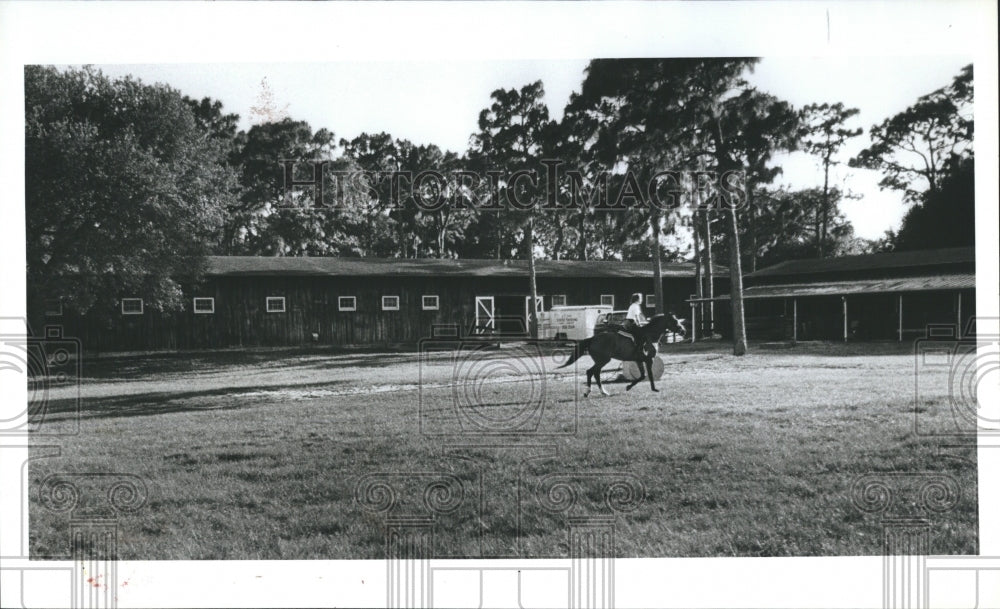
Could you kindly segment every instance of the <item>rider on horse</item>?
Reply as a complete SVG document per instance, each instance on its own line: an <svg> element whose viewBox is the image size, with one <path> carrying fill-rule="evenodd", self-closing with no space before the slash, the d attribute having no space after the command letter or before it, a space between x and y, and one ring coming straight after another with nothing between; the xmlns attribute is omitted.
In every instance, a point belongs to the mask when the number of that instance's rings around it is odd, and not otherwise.
<svg viewBox="0 0 1000 609"><path fill-rule="evenodd" d="M642 310L641 300L642 296L638 293L633 295L632 300L625 319L624 326L624 330L631 334L638 349L645 355L650 356L655 353L655 349L648 339L642 331L641 326L645 324L647 320Z"/></svg>

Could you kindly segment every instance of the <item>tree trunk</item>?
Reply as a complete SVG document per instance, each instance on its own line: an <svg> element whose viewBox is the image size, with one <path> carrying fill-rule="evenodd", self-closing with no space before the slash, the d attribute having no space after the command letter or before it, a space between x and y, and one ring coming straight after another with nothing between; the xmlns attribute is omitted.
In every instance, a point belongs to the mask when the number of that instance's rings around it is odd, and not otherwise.
<svg viewBox="0 0 1000 609"><path fill-rule="evenodd" d="M730 251L730 280L731 286L730 295L732 315L733 349L734 356L743 356L747 351L747 343L743 305L743 294L741 264L739 249L738 225L735 207L730 206L728 213L731 236Z"/></svg>
<svg viewBox="0 0 1000 609"><path fill-rule="evenodd" d="M730 297L732 318L733 348L734 355L741 356L747 352L747 344L743 300L742 274L737 215L736 205L727 204L728 209L724 212L728 215L730 234ZM731 160L728 150L728 143L723 136L721 122L717 114L715 118L716 158L720 177L724 176L729 168L737 166ZM749 187L746 191L748 205L752 205Z"/></svg>
<svg viewBox="0 0 1000 609"><path fill-rule="evenodd" d="M579 210L579 223L578 228L579 232L578 251L578 259L583 261L587 260L587 250L586 227L586 207Z"/></svg>
<svg viewBox="0 0 1000 609"><path fill-rule="evenodd" d="M696 279L695 288L695 292L696 298L701 299L704 293L703 286L702 257L700 233L700 228L698 224L699 213L695 211L692 218L694 249L695 279Z"/></svg>
<svg viewBox="0 0 1000 609"><path fill-rule="evenodd" d="M537 296L536 273L534 255L533 249L534 245L533 230L533 217L529 217L526 229L526 234L527 256L529 271L529 295L530 297L528 309L529 313L528 321L529 329L529 336L533 339L538 339L538 323L536 309Z"/></svg>
<svg viewBox="0 0 1000 609"><path fill-rule="evenodd" d="M714 263L712 249L712 244L711 221L710 211L706 208L703 212L705 231L705 242L704 249L705 265L706 296L709 300L708 303L707 332L710 337L714 335ZM701 191L698 189L699 206L703 205Z"/></svg>
<svg viewBox="0 0 1000 609"><path fill-rule="evenodd" d="M660 228L659 215L651 206L650 218L652 255L654 275L654 287L655 309L656 314L664 314L663 297L662 268L660 245L659 241L660 233Z"/></svg>
<svg viewBox="0 0 1000 609"><path fill-rule="evenodd" d="M828 230L829 191L828 186L829 164L829 157L824 164L824 185L822 205L821 216L820 234L819 239L819 258L824 257L825 253L826 238Z"/></svg>
<svg viewBox="0 0 1000 609"><path fill-rule="evenodd" d="M555 224L557 235L556 241L553 247L553 251L552 253L555 260L560 260L565 237L564 236L564 226L562 214L561 212L556 212Z"/></svg>
<svg viewBox="0 0 1000 609"><path fill-rule="evenodd" d="M749 247L750 253L750 267L751 272L755 272L757 269L757 265L758 247L755 223L756 212L754 206L748 206L749 220L749 234L750 242Z"/></svg>
<svg viewBox="0 0 1000 609"><path fill-rule="evenodd" d="M699 213L696 207L692 217L694 248L695 280L695 298L699 300L697 307L692 310L698 313L698 319L692 319L691 324L692 328L698 329L697 323L703 319L704 313L704 303L699 301L703 298L702 271L702 255L700 241L700 229L698 223Z"/></svg>
<svg viewBox="0 0 1000 609"><path fill-rule="evenodd" d="M501 219L500 213L498 210L497 214L496 235L497 242L496 257L497 260L501 260L502 247L503 243L503 235Z"/></svg>
<svg viewBox="0 0 1000 609"><path fill-rule="evenodd" d="M814 231L816 235L817 257L822 258L823 256L822 250L821 227L821 212L819 208L815 208L813 223L814 225Z"/></svg>

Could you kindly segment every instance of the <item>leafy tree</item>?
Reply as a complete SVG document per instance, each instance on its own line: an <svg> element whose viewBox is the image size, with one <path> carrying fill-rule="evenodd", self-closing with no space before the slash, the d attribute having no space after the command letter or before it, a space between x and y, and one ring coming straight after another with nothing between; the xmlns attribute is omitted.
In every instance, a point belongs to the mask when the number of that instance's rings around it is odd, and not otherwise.
<svg viewBox="0 0 1000 609"><path fill-rule="evenodd" d="M799 115L788 103L749 87L724 102L724 131L732 135L732 154L739 159L746 172L746 185L748 198L745 214L741 215L748 225L746 232L748 240L739 239L741 243L748 243L748 252L751 272L756 271L759 254L756 223L763 201L758 201L754 195L761 187L772 182L781 172L781 168L769 166L773 154L780 150L793 150L798 145Z"/></svg>
<svg viewBox="0 0 1000 609"><path fill-rule="evenodd" d="M824 175L823 196L815 215L818 257L824 257L829 231L829 222L831 214L836 215L836 206L839 199L832 198L829 183L830 169L839 163L835 157L848 139L859 136L862 132L861 128L852 129L845 127L845 123L860 112L857 108L847 108L840 102L833 104L811 104L802 109L803 131L802 145L805 151L818 156L822 163Z"/></svg>
<svg viewBox="0 0 1000 609"><path fill-rule="evenodd" d="M677 121L683 105L682 94L672 88L687 65L673 60L618 59L590 61L577 104L589 107L591 116L604 118L601 130L595 136L595 150L606 166L623 167L643 185L649 184L660 171L678 169L687 158L691 135L684 132ZM658 192L642 194L648 207L641 235L648 235L648 244L645 248L653 262L656 311L663 313L662 274L662 234L673 230L677 220L676 210L665 210L651 203L652 196L667 194Z"/></svg>
<svg viewBox="0 0 1000 609"><path fill-rule="evenodd" d="M765 267L785 260L816 257L818 249L814 223L815 210L820 207L826 196L836 201L840 196L838 189L833 188L825 195L821 187L793 191L786 188L776 188L758 187L752 194L756 215L753 223L745 221L740 223L740 243L756 242L756 255L759 266ZM835 209L828 219L828 229L827 254L832 255L843 255L860 247L853 235L853 227L842 213ZM720 240L716 247L721 255L726 256L730 253L728 241Z"/></svg>
<svg viewBox="0 0 1000 609"><path fill-rule="evenodd" d="M741 169L737 157L740 147L735 133L725 128L727 105L723 102L736 91L748 87L742 76L745 71L752 68L759 60L751 59L722 59L684 60L677 72L681 82L675 83L687 94L679 106L679 116L697 129L694 140L703 146L714 162L714 168L722 180L729 172ZM746 354L747 346L742 289L742 269L740 254L737 209L739 202L730 200L725 206L730 242L730 302L733 326L733 351L736 356Z"/></svg>
<svg viewBox="0 0 1000 609"><path fill-rule="evenodd" d="M504 215L523 236L520 243L521 254L528 262L530 303L537 302L537 289L535 267L535 207L541 204L545 184L531 183L529 179L511 179L516 171L538 172L545 154L544 143L550 139L553 125L549 118L548 110L543 101L544 89L540 80L517 89L498 89L491 94L492 104L480 112L478 123L479 131L473 136L472 146L481 163L503 173L505 177L500 183L499 193L508 207ZM537 316L532 305L528 322L530 335L537 338ZM527 209L518 210L516 201L525 201Z"/></svg>
<svg viewBox="0 0 1000 609"><path fill-rule="evenodd" d="M287 118L277 122L261 123L240 134L233 160L239 166L242 191L238 204L231 207L226 229L225 250L232 254L278 256L293 255L375 255L381 239L391 243L391 239L369 215L364 197L366 189L352 181L338 186L333 177L335 172L349 172L354 168L348 160L334 159L335 134L322 128L314 132L308 123ZM295 186L290 197L286 197L284 167L281 160L295 159L295 179L309 182L314 176L313 162L327 162L323 172L330 177L323 191L323 201L317 210L313 186Z"/></svg>
<svg viewBox="0 0 1000 609"><path fill-rule="evenodd" d="M915 104L870 129L872 144L849 162L852 167L862 167L881 171L884 177L880 182L881 188L901 191L906 202L920 202L924 193L939 190L942 176L957 167L963 160L972 156L974 128L972 113L973 92L973 69L970 63L954 78L951 84L919 98Z"/></svg>
<svg viewBox="0 0 1000 609"><path fill-rule="evenodd" d="M973 158L967 158L941 179L938 189L927 193L923 202L910 208L905 215L900 228L887 245L897 251L933 248L975 246L975 185L974 181L975 163Z"/></svg>
<svg viewBox="0 0 1000 609"><path fill-rule="evenodd" d="M440 258L457 257L459 245L464 242L471 222L476 214L473 206L476 200L482 196L473 185L456 177L456 171L466 170L466 159L448 151L442 155L437 151L435 158L440 157L437 167L444 178L444 184L437 185L431 181L425 189L431 191L425 200L433 200L435 196L441 196L446 203L434 211L422 210L417 212L415 220L424 237L424 242L433 246L436 256ZM437 150L435 146L429 149Z"/></svg>
<svg viewBox="0 0 1000 609"><path fill-rule="evenodd" d="M418 237L413 230L412 218L415 212L412 201L400 202L409 207L401 209L394 208L395 195L392 191L392 182L388 179L376 179L372 184L374 191L371 196L365 199L362 213L365 219L365 233L371 238L366 248L370 255L390 255L405 257L414 251L413 241ZM413 145L407 141L395 140L387 132L375 134L363 133L350 141L342 139L340 143L346 157L352 160L360 170L372 173L401 171L404 160L409 155Z"/></svg>
<svg viewBox="0 0 1000 609"><path fill-rule="evenodd" d="M28 66L25 70L26 230L29 311L35 314L42 299L61 299L65 305L82 313L113 315L117 298L141 295L149 308L168 311L184 306L179 281L196 280L224 222L226 206L235 199L236 179L225 162L226 146L222 138L211 138L187 101L175 90L163 85L148 85L131 78L112 80L93 68L61 70L52 67Z"/></svg>
<svg viewBox="0 0 1000 609"><path fill-rule="evenodd" d="M647 176L652 169L670 168L700 160L708 160L707 167L722 178L732 180L733 173L743 170L751 185L769 182L778 170L767 166L774 150L793 148L798 117L788 104L750 88L742 76L759 61L753 58L719 59L623 60L595 60L589 65L581 96L595 105L608 99L615 117L614 146L633 168ZM734 353L740 356L747 351L743 312L738 210L745 202L737 193L724 207L730 245L731 303L733 317ZM658 243L657 221L653 212L650 224L654 241ZM706 213L705 226L711 227L711 220ZM730 181L729 190L736 188L740 185Z"/></svg>
<svg viewBox="0 0 1000 609"><path fill-rule="evenodd" d="M586 261L594 257L609 257L619 258L625 255L622 250L608 251L608 246L613 247L635 239L634 231L646 229L631 222L617 222L607 214L595 211L595 204L611 190L604 180L614 169L618 162L616 107L613 100L588 98L573 92L563 112L563 117L556 128L551 146L551 156L566 164L561 170L563 177L557 184L559 200L567 203L570 209L558 211L548 217L552 230L556 235L550 251L553 257L569 257ZM605 232L612 227L611 236ZM601 224L601 234L596 232Z"/></svg>
<svg viewBox="0 0 1000 609"><path fill-rule="evenodd" d="M184 95L184 100L191 108L198 126L212 138L219 140L228 145L235 145L238 129L239 115L232 113L225 113L222 102L206 97L198 101Z"/></svg>

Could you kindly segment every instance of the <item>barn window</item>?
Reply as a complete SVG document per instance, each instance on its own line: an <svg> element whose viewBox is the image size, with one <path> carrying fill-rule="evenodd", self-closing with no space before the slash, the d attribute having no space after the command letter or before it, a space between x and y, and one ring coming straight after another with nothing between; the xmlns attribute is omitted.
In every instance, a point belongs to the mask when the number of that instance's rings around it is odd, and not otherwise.
<svg viewBox="0 0 1000 609"><path fill-rule="evenodd" d="M266 311L269 313L282 313L286 312L285 299L284 297L266 297Z"/></svg>
<svg viewBox="0 0 1000 609"><path fill-rule="evenodd" d="M603 306L607 306L614 307L615 299L613 294L602 294L600 297L600 304Z"/></svg>
<svg viewBox="0 0 1000 609"><path fill-rule="evenodd" d="M435 295L422 295L422 310L439 310L439 296Z"/></svg>
<svg viewBox="0 0 1000 609"><path fill-rule="evenodd" d="M650 308L655 307L655 295L651 294L647 294L645 297L645 306Z"/></svg>
<svg viewBox="0 0 1000 609"><path fill-rule="evenodd" d="M214 314L214 297L195 297L193 300L193 312L196 314Z"/></svg>
<svg viewBox="0 0 1000 609"><path fill-rule="evenodd" d="M121 311L123 315L139 315L143 314L143 299L139 298L123 298L121 301Z"/></svg>
<svg viewBox="0 0 1000 609"><path fill-rule="evenodd" d="M399 310L400 307L399 296L382 296L382 310Z"/></svg>
<svg viewBox="0 0 1000 609"><path fill-rule="evenodd" d="M62 300L57 298L55 299L47 299L45 302L45 316L63 316Z"/></svg>
<svg viewBox="0 0 1000 609"><path fill-rule="evenodd" d="M551 298L551 306L566 306L567 300L566 295L552 295Z"/></svg>
<svg viewBox="0 0 1000 609"><path fill-rule="evenodd" d="M338 298L338 311L356 311L356 296L342 296Z"/></svg>

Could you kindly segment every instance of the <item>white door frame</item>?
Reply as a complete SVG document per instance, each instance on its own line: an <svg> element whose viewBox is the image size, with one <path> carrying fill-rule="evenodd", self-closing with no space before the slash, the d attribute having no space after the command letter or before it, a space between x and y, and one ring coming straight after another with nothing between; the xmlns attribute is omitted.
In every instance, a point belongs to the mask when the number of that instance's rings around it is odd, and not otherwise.
<svg viewBox="0 0 1000 609"><path fill-rule="evenodd" d="M495 302L493 296L475 296L475 323L476 333L480 332L482 327L487 327L495 331L496 327L495 320ZM481 323L485 317L485 324ZM487 301L489 305L487 309L486 305Z"/></svg>

